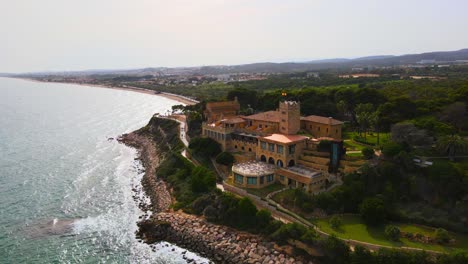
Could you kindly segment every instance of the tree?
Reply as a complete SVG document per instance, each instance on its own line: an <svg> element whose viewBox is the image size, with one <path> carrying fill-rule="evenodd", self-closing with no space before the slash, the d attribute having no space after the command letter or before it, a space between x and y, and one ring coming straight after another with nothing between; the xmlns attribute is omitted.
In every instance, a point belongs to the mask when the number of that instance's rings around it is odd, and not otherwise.
<svg viewBox="0 0 468 264"><path fill-rule="evenodd" d="M329 221L331 227L336 230L337 229L341 226L342 222L342 220L340 216L335 215L334 217L333 215Z"/></svg>
<svg viewBox="0 0 468 264"><path fill-rule="evenodd" d="M391 225L387 225L385 228L385 233L387 237L394 241L398 241L400 237L400 230L397 226Z"/></svg>
<svg viewBox="0 0 468 264"><path fill-rule="evenodd" d="M468 141L464 139L458 135L453 135L449 136L446 136L439 139L436 144L436 147L440 153L448 155L451 161L454 161L454 156L468 152Z"/></svg>
<svg viewBox="0 0 468 264"><path fill-rule="evenodd" d="M466 116L466 104L463 102L456 102L454 103L449 105L442 111L440 119L442 121L447 122L454 126L454 127L458 129L459 132L461 132L462 128L466 125L467 121Z"/></svg>
<svg viewBox="0 0 468 264"><path fill-rule="evenodd" d="M214 140L210 138L206 138L196 137L198 138L194 138L190 141L189 148L193 150L194 152L204 156L211 157L218 155L221 151L221 147L219 143Z"/></svg>
<svg viewBox="0 0 468 264"><path fill-rule="evenodd" d="M385 219L386 210L385 209L384 203L381 199L377 198L365 198L361 204L360 203L359 209L361 216L366 224L371 225L377 225L382 223Z"/></svg>
<svg viewBox="0 0 468 264"><path fill-rule="evenodd" d="M371 126L374 119L374 115L373 106L370 102L365 104L359 104L355 107L356 119L358 123L360 129L359 132L364 132L364 138L366 138L367 132L368 130Z"/></svg>
<svg viewBox="0 0 468 264"><path fill-rule="evenodd" d="M324 245L323 245L327 259L329 260L328 263L341 264L345 264L349 263L350 259L350 250L348 246L334 235L330 235L324 242Z"/></svg>
<svg viewBox="0 0 468 264"><path fill-rule="evenodd" d="M256 213L256 224L258 228L263 229L267 227L270 223L272 220L271 214L268 210L262 209Z"/></svg>
<svg viewBox="0 0 468 264"><path fill-rule="evenodd" d="M369 160L370 159L374 156L374 150L372 148L368 147L364 147L361 152L362 152L362 154L365 158Z"/></svg>
<svg viewBox="0 0 468 264"><path fill-rule="evenodd" d="M434 236L437 242L443 244L448 243L450 241L450 237L448 231L442 228L437 228L435 231Z"/></svg>
<svg viewBox="0 0 468 264"><path fill-rule="evenodd" d="M414 124L406 122L398 123L392 126L391 131L392 141L401 144L405 143L411 146L425 146L433 144L433 138L428 135L426 131L422 129L418 129Z"/></svg>
<svg viewBox="0 0 468 264"><path fill-rule="evenodd" d="M242 227L240 228L254 227L257 211L256 207L252 202L251 200L245 197L241 199L240 199L237 206L237 217L238 221L237 226Z"/></svg>
<svg viewBox="0 0 468 264"><path fill-rule="evenodd" d="M216 179L214 173L202 166L196 166L192 171L191 182L190 180L192 191L197 193L204 192L214 189L216 185Z"/></svg>
<svg viewBox="0 0 468 264"><path fill-rule="evenodd" d="M372 253L368 250L362 246L358 245L356 245L354 251L351 256L351 264L359 264L370 263L374 263L374 261Z"/></svg>
<svg viewBox="0 0 468 264"><path fill-rule="evenodd" d="M382 147L382 153L387 157L393 157L398 154L403 150L403 147L401 145L394 142L386 142Z"/></svg>
<svg viewBox="0 0 468 264"><path fill-rule="evenodd" d="M227 152L221 152L216 158L216 162L220 164L222 164L228 166L232 165L234 161L235 160L233 155L231 153Z"/></svg>

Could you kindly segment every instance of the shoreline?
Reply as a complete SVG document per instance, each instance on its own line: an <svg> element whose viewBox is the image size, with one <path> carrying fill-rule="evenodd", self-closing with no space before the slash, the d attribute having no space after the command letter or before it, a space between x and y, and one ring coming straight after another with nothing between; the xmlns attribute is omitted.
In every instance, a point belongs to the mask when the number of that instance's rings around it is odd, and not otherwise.
<svg viewBox="0 0 468 264"><path fill-rule="evenodd" d="M82 83L70 82L54 82L44 81L32 78L16 77L7 77L10 78L24 80L41 83L48 83L55 84L53 83L64 84L70 84L90 87L111 89L128 91L158 96L173 100L186 105L196 105L199 101L180 95L169 93L163 92L157 93L153 90L143 88L135 87L120 87L107 85L95 84Z"/></svg>
<svg viewBox="0 0 468 264"><path fill-rule="evenodd" d="M286 246L281 247L259 235L237 230L230 227L209 222L202 217L188 214L180 211L174 211L171 207L174 201L172 194L165 181L156 177L155 172L164 156L157 144L153 139L154 133L163 133L162 137L165 138L166 131L161 131L162 127L154 126L150 123L148 127L120 136L117 141L138 150L138 158L146 171L142 179L143 190L150 199L152 212L150 217L141 219L138 224L137 238L150 245L163 241L169 242L209 259L215 263L285 263L289 264L296 263L313 263L293 253L292 247ZM163 141L159 143L168 144Z"/></svg>

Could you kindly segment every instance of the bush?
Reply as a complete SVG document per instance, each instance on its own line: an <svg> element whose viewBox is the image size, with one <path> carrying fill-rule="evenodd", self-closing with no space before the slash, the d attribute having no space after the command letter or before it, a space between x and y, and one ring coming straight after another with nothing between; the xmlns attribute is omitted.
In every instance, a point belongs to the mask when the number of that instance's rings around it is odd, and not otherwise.
<svg viewBox="0 0 468 264"><path fill-rule="evenodd" d="M271 213L263 208L256 213L256 226L260 229L264 229L269 225L272 220Z"/></svg>
<svg viewBox="0 0 468 264"><path fill-rule="evenodd" d="M368 147L364 147L361 152L362 152L362 155L367 159L371 159L374 155L374 150L372 148Z"/></svg>
<svg viewBox="0 0 468 264"><path fill-rule="evenodd" d="M324 248L327 261L326 263L342 264L346 264L349 263L350 259L350 250L348 246L334 235L330 235L324 242L323 248Z"/></svg>
<svg viewBox="0 0 468 264"><path fill-rule="evenodd" d="M234 157L231 153L227 152L221 152L216 158L216 162L220 164L228 166L232 165L234 161Z"/></svg>
<svg viewBox="0 0 468 264"><path fill-rule="evenodd" d="M392 142L386 142L382 147L382 153L387 157L393 157L398 154L403 150L403 147L399 144Z"/></svg>
<svg viewBox="0 0 468 264"><path fill-rule="evenodd" d="M206 192L215 188L216 184L216 180L215 176L212 171L209 170L204 167L200 166L196 166L192 171L192 175L191 180L190 182L192 191L196 193Z"/></svg>
<svg viewBox="0 0 468 264"><path fill-rule="evenodd" d="M360 204L359 208L361 216L366 224L371 225L377 225L382 223L385 219L385 209L384 204L382 200L378 198L367 198Z"/></svg>
<svg viewBox="0 0 468 264"><path fill-rule="evenodd" d="M333 215L329 221L331 227L336 230L337 229L341 226L342 222L342 218L339 216L335 215L334 217Z"/></svg>
<svg viewBox="0 0 468 264"><path fill-rule="evenodd" d="M443 244L448 243L450 241L450 237L448 231L442 228L439 228L435 230L434 236L437 242Z"/></svg>
<svg viewBox="0 0 468 264"><path fill-rule="evenodd" d="M385 233L388 238L394 241L398 241L400 237L401 231L400 233L400 229L396 226L392 225L389 225L385 227Z"/></svg>
<svg viewBox="0 0 468 264"><path fill-rule="evenodd" d="M281 244L285 244L286 243L288 239L293 239L298 240L305 234L307 229L303 226L296 223L287 223L289 224L284 224L271 235L271 238Z"/></svg>
<svg viewBox="0 0 468 264"><path fill-rule="evenodd" d="M253 227L255 224L257 211L256 207L252 202L251 200L245 197L241 199L238 201L237 212L238 219L237 226L242 228Z"/></svg>

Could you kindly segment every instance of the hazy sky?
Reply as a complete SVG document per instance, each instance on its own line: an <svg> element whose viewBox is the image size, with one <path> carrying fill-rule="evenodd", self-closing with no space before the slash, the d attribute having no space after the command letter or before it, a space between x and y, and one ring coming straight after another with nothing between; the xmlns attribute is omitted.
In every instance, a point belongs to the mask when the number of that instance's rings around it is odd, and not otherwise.
<svg viewBox="0 0 468 264"><path fill-rule="evenodd" d="M362 56L384 54L401 54L440 50L454 50L468 47L468 0L340 0L186 0L19 0L0 0L0 72L17 72L55 70L74 70L112 68L129 68L161 66L183 66L246 63L268 61L279 61Z"/></svg>

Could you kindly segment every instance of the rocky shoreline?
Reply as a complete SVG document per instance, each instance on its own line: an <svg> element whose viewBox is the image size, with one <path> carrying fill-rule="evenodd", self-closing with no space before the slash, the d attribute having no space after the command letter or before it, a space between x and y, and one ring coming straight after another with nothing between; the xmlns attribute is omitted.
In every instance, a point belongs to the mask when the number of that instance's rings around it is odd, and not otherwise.
<svg viewBox="0 0 468 264"><path fill-rule="evenodd" d="M146 213L138 224L139 228L137 236L149 244L166 241L188 249L210 259L216 263L313 263L309 261L302 261L293 256L292 248L278 247L274 242L269 242L260 236L243 232L224 226L212 224L200 217L186 214L182 212L174 212L170 207L173 201L169 188L164 181L154 176L162 155L158 151L157 145L151 136L138 130L131 133L122 135L118 140L122 143L137 149L139 157L145 170L142 180L143 189L150 198L151 205L139 204ZM194 263L195 260L183 256L187 263ZM150 131L160 130L160 128L150 127ZM150 214L150 208L154 213Z"/></svg>

